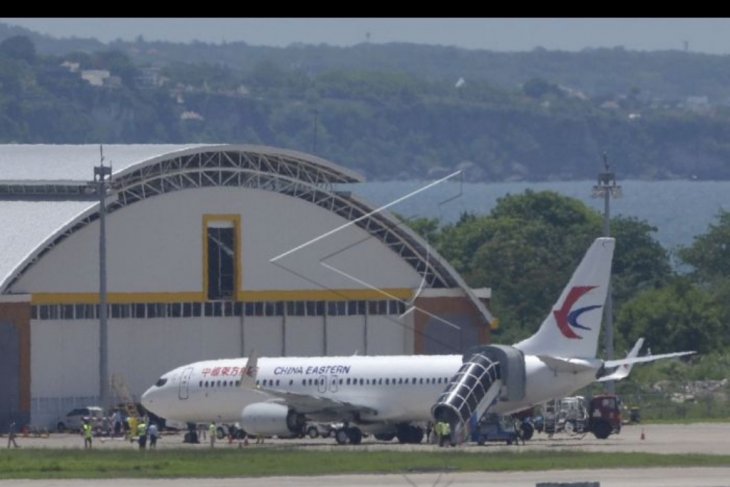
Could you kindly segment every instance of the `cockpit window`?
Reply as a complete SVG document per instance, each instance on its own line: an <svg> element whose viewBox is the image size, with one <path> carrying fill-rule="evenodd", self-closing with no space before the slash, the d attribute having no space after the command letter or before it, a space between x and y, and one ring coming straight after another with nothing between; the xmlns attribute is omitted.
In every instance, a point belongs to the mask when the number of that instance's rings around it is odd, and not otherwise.
<svg viewBox="0 0 730 487"><path fill-rule="evenodd" d="M161 377L155 384L156 387L161 387L166 384L167 380L167 378Z"/></svg>

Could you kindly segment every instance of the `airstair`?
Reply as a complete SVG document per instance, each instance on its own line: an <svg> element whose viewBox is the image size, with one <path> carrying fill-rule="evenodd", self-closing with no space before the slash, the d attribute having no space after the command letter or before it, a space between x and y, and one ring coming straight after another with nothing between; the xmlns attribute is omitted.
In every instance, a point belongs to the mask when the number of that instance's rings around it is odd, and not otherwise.
<svg viewBox="0 0 730 487"><path fill-rule="evenodd" d="M432 415L437 422L445 421L453 425L468 422L470 417L476 412L479 418L495 400L500 392L502 382L500 378L500 365L498 361L494 361L481 353L476 353L466 362L462 365L458 372L452 379L445 390L439 397L436 403L432 408Z"/></svg>
<svg viewBox="0 0 730 487"><path fill-rule="evenodd" d="M492 345L473 348L464 355L462 365L430 410L436 422L445 421L452 425L452 428L465 425L474 414L479 419L497 400L512 401L523 400L525 393L525 377L524 356L520 350L508 346Z"/></svg>
<svg viewBox="0 0 730 487"><path fill-rule="evenodd" d="M118 374L112 374L111 381L111 386L115 396L117 397L117 403L123 403L127 417L139 419L139 412L133 397L129 391L126 381L122 375Z"/></svg>

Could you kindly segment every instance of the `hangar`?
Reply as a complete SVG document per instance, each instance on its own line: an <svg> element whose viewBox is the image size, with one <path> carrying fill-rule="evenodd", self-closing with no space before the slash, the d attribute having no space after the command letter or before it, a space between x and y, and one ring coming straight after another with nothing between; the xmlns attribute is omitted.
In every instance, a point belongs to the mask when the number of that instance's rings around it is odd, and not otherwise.
<svg viewBox="0 0 730 487"><path fill-rule="evenodd" d="M272 147L241 145L104 145L104 157L114 170L106 197L108 348L109 373L123 377L133 395L138 396L164 371L194 360L247 355L253 349L261 356L366 355L454 353L488 340L492 318L485 306L489 289L473 290L427 243L387 211L377 211L346 188L364 179L359 174L316 156ZM100 159L99 145L0 145L0 224L0 391L0 430L13 418L20 424L51 427L66 410L99 402L99 198L91 181Z"/></svg>

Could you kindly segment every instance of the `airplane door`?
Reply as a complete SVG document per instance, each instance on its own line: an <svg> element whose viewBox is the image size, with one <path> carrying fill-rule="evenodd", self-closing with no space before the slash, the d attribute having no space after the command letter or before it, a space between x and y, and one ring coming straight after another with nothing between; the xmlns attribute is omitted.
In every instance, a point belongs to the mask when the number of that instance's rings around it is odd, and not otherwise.
<svg viewBox="0 0 730 487"><path fill-rule="evenodd" d="M325 375L321 375L318 379L318 391L321 393L325 393L327 389L327 378Z"/></svg>
<svg viewBox="0 0 730 487"><path fill-rule="evenodd" d="M189 391L188 388L191 375L193 371L193 367L187 367L183 372L181 376L179 388L179 399L182 400L188 399L189 395Z"/></svg>
<svg viewBox="0 0 730 487"><path fill-rule="evenodd" d="M338 391L338 381L339 379L337 375L332 375L330 378L330 391L334 393Z"/></svg>

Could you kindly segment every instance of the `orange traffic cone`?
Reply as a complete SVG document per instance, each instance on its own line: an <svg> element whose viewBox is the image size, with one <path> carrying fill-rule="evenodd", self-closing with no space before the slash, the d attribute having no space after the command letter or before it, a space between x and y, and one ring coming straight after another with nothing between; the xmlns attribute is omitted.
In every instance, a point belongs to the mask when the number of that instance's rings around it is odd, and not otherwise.
<svg viewBox="0 0 730 487"><path fill-rule="evenodd" d="M645 440L645 433L643 428L642 427L641 433L640 440Z"/></svg>

